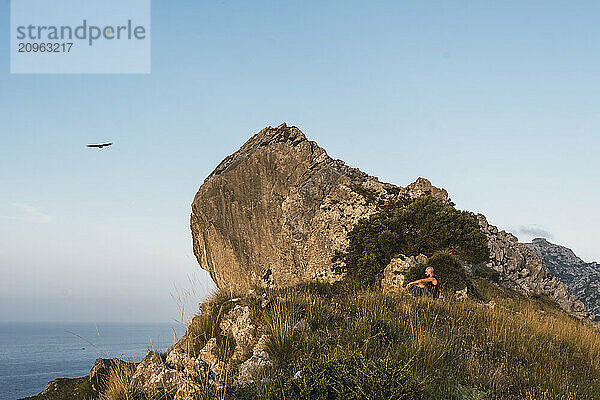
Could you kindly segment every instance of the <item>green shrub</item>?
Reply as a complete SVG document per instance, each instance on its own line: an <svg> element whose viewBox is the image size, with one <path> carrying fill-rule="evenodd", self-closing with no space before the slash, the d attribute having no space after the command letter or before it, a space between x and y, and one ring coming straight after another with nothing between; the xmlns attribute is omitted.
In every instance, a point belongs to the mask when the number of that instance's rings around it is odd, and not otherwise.
<svg viewBox="0 0 600 400"><path fill-rule="evenodd" d="M476 277L483 278L491 282L498 283L501 281L501 276L499 272L494 270L482 263L478 264L472 266L472 275Z"/></svg>
<svg viewBox="0 0 600 400"><path fill-rule="evenodd" d="M345 266L340 268L351 279L369 285L377 284L381 280L384 268L395 254L403 254L409 256L423 254L430 256L439 251L446 251L467 262L476 263L487 261L489 255L486 238L479 228L476 216L472 213L455 209L453 205L429 196L413 199L401 198L381 206L378 212L366 219L362 219L349 234L349 245L346 252L334 257L334 261L340 259L344 261Z"/></svg>

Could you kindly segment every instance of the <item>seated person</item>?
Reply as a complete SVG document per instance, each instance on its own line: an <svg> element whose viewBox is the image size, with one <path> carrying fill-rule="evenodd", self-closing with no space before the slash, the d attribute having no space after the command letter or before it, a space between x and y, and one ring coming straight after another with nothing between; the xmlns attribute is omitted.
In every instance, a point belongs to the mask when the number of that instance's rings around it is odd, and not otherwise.
<svg viewBox="0 0 600 400"><path fill-rule="evenodd" d="M412 287L411 294L416 297L427 296L431 297L435 299L439 298L440 293L439 288L439 282L435 276L433 267L426 267L425 273L428 277L421 279L408 283L406 288L409 289Z"/></svg>

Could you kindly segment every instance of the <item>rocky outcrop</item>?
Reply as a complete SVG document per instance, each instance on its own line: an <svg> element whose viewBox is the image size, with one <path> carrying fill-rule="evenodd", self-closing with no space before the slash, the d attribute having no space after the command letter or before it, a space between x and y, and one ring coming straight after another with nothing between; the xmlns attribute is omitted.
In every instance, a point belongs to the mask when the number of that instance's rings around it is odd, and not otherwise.
<svg viewBox="0 0 600 400"><path fill-rule="evenodd" d="M235 348L232 358L235 360L240 360L251 350L253 345L256 341L256 326L252 323L250 310L248 306L243 306L236 305L233 310L232 310L224 316L220 324L222 331L232 336L235 342Z"/></svg>
<svg viewBox="0 0 600 400"><path fill-rule="evenodd" d="M447 200L446 190L433 187L430 182L422 178L406 188L380 182L375 178L332 158L314 142L308 141L300 129L283 124L275 128L267 127L247 141L238 151L224 159L206 179L195 196L192 206L191 225L194 252L201 267L207 270L220 289L245 291L254 286L265 287L281 287L312 279L335 281L341 277L333 272L331 260L336 251L345 249L348 243L347 234L360 219L376 211L376 200L401 195L415 197L426 193Z"/></svg>
<svg viewBox="0 0 600 400"><path fill-rule="evenodd" d="M299 129L283 124L275 128L267 127L247 141L238 151L224 159L206 179L192 202L191 226L194 252L201 267L207 269L220 290L246 291L254 287L282 287L313 279L331 282L341 278L334 270L331 260L337 251L343 251L348 246L348 234L359 220L376 212L378 202L400 196L415 197L429 195L448 201L448 193L422 178L404 188L381 182L377 179L328 156L315 142L309 141ZM487 236L491 257L488 266L500 274L505 285L527 294L545 295L553 299L565 310L581 318L593 318L577 295L588 281L562 282L566 275L553 273L533 250L518 241L516 237L489 224L483 215L478 215L480 227ZM396 287L403 276L401 264L388 266L383 282L384 287ZM592 299L591 288L584 297Z"/></svg>
<svg viewBox="0 0 600 400"><path fill-rule="evenodd" d="M191 400L207 393L219 391L222 387L216 382L214 373L205 361L191 356L182 351L178 347L168 352L165 359L156 353L150 351L137 367L132 379L133 384L145 395L150 398L164 396L178 400Z"/></svg>
<svg viewBox="0 0 600 400"><path fill-rule="evenodd" d="M50 381L46 386L43 392L35 396L30 397L21 400L87 400L97 398L104 389L108 377L111 371L116 368L134 368L136 364L115 358L113 359L106 359L98 358L95 361L89 375L84 377L76 378L61 378Z"/></svg>
<svg viewBox="0 0 600 400"><path fill-rule="evenodd" d="M590 313L594 315L597 322L600 318L600 264L594 262L590 263L585 262L575 255L573 251L565 247L551 243L545 239L538 238L525 245L530 249L539 257L543 259L550 274L566 284L570 293L581 302Z"/></svg>
<svg viewBox="0 0 600 400"><path fill-rule="evenodd" d="M404 188L400 190L400 194L404 194L411 198L415 198L425 196L430 196L446 201L448 200L448 194L446 190L442 188L438 188L432 185L430 181L424 178L419 177L416 181Z"/></svg>
<svg viewBox="0 0 600 400"><path fill-rule="evenodd" d="M259 338L257 327L252 323L250 307L237 305L221 318L220 327L224 336L233 338L233 353L228 356L218 356L217 343L216 337L210 338L195 357L186 350L185 337L166 351L164 355L151 352L140 362L133 376L134 385L143 393L150 397L166 394L178 400L192 400L211 392L217 398L229 398L229 390L252 383L254 378L263 369L272 364L265 350L265 343L267 338L264 334ZM239 364L239 370L237 378L233 380L235 387L228 387L222 383L228 380L228 371L225 362ZM212 306L208 303L204 303L202 308L207 310ZM240 299L229 299L232 301Z"/></svg>
<svg viewBox="0 0 600 400"><path fill-rule="evenodd" d="M509 232L499 231L497 227L489 224L484 216L479 213L478 218L480 227L488 239L488 247L490 251L490 260L487 266L500 273L503 284L528 295L544 295L554 300L566 311L580 318L594 318L576 296L571 293L567 284L559 279L560 277L550 273L545 261L525 244L519 243L517 238Z"/></svg>

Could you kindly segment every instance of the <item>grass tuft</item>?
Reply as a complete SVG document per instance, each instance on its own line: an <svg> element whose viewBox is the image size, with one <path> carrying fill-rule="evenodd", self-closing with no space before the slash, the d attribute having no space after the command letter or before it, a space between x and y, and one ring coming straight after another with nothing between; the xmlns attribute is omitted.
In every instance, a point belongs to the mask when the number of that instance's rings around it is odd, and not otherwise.
<svg viewBox="0 0 600 400"><path fill-rule="evenodd" d="M110 371L106 380L106 389L99 395L99 400L138 400L145 399L144 395L135 385L132 378L135 371L135 365L128 365L114 364Z"/></svg>
<svg viewBox="0 0 600 400"><path fill-rule="evenodd" d="M278 298L271 306L265 315L264 320L266 331L268 335L265 345L265 349L277 367L286 368L293 359L296 352L297 342L295 339L294 327L298 320L296 313L297 304L294 304L298 297L286 293L284 297Z"/></svg>

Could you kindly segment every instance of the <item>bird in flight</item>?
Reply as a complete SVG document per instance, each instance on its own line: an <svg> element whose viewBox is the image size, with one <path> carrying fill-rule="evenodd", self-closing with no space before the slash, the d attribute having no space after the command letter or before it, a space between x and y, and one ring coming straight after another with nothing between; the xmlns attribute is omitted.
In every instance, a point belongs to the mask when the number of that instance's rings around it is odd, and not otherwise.
<svg viewBox="0 0 600 400"><path fill-rule="evenodd" d="M110 142L109 143L95 144L88 144L87 147L90 148L96 148L103 149L101 148L109 146L113 144L114 143Z"/></svg>

